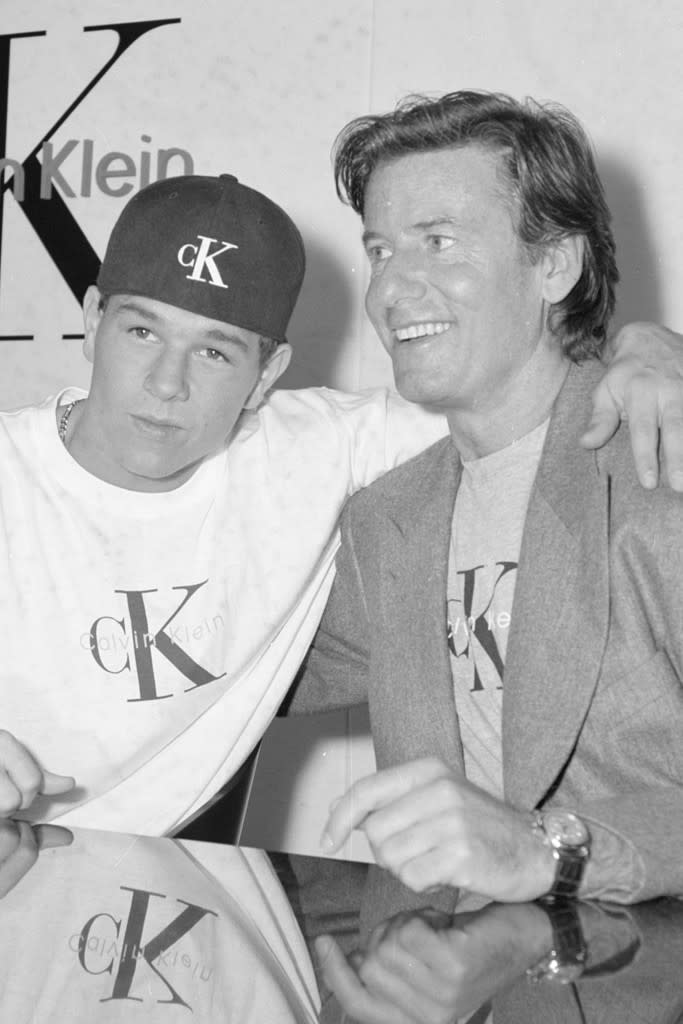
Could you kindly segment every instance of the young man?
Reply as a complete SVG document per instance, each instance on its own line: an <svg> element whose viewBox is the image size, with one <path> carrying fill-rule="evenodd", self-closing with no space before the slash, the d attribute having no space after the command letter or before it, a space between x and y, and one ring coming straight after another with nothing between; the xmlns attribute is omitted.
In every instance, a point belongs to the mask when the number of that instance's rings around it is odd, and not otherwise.
<svg viewBox="0 0 683 1024"><path fill-rule="evenodd" d="M298 231L286 214L266 197L228 176L169 179L146 188L127 205L113 231L97 282L84 297L85 351L93 366L89 395L70 389L39 407L1 416L0 447L6 472L0 493L3 571L0 592L4 627L2 749L7 770L0 775L0 803L5 813L30 807L29 818L158 834L169 832L212 796L244 761L272 718L312 637L332 578L337 515L347 495L420 446L415 434L430 439L443 431L440 421L393 411L385 393L363 398L321 391L277 393L266 403L263 396L287 365L290 354L285 332L304 274L304 250ZM72 777L56 780L42 769Z"/></svg>
<svg viewBox="0 0 683 1024"><path fill-rule="evenodd" d="M97 282L84 297L85 351L94 366L89 394L70 389L40 406L0 417L0 453L5 472L0 494L0 603L4 628L0 810L68 824L160 834L174 830L227 782L257 743L275 713L313 637L333 577L337 516L347 496L443 434L445 423L383 393L362 397L315 390L265 395L290 360L285 330L304 275L304 247L291 219L265 196L227 176L175 178L149 186L129 201L113 231Z"/></svg>
<svg viewBox="0 0 683 1024"><path fill-rule="evenodd" d="M648 497L639 487L623 433L595 455L577 444L597 380L618 278L609 216L588 141L570 113L490 94L464 92L406 104L391 114L353 123L342 136L337 156L338 180L363 220L371 277L365 306L392 363L400 395L446 414L451 435L351 499L343 515L337 578L295 702L297 709L368 702L379 772L354 785L331 812L323 845L333 853L356 826L365 830L377 858L397 879L393 888L372 869L360 912L363 934L397 910L427 904L452 912L460 888L502 902L582 895L629 902L683 892L683 754L683 643L681 635L683 496L663 489ZM354 1019L380 1020L372 999L386 997L393 976L398 1005L410 951L374 949L352 969L330 943L323 945L329 981Z"/></svg>

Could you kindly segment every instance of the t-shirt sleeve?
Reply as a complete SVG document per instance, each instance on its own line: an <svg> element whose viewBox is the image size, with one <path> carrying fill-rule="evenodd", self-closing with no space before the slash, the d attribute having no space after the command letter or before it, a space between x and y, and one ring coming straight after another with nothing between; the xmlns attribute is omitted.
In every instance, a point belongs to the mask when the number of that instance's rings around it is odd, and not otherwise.
<svg viewBox="0 0 683 1024"><path fill-rule="evenodd" d="M337 405L337 411L348 439L350 454L350 494L368 485L387 471L418 454L449 433L445 417L405 400L384 388L346 396L346 403Z"/></svg>

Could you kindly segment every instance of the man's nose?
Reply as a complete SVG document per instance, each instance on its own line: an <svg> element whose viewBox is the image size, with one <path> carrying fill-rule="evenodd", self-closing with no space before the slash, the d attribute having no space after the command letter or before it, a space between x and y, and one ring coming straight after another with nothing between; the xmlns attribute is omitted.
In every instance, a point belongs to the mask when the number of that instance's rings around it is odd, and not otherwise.
<svg viewBox="0 0 683 1024"><path fill-rule="evenodd" d="M189 396L188 365L188 354L180 352L164 347L158 354L148 372L144 385L146 390L157 398L164 401L170 401L175 399L184 400Z"/></svg>
<svg viewBox="0 0 683 1024"><path fill-rule="evenodd" d="M369 298L372 293L373 300L385 308L389 308L402 302L421 298L426 290L426 282L421 261L417 255L412 253L394 253L386 262L377 276L371 280L368 292Z"/></svg>

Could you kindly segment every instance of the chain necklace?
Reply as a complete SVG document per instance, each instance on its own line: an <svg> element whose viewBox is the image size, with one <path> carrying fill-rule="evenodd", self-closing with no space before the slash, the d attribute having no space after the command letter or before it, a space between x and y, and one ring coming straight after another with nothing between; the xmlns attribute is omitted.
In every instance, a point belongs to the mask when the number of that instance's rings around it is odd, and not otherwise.
<svg viewBox="0 0 683 1024"><path fill-rule="evenodd" d="M71 414L74 408L83 399L79 399L71 402L67 405L59 420L58 431L58 436L66 448L66 432Z"/></svg>

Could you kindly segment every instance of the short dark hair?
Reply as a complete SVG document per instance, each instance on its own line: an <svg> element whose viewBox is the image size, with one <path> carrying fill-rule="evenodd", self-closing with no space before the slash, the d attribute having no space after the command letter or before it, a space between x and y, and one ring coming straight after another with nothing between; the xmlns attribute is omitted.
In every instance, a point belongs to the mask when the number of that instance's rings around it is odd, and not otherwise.
<svg viewBox="0 0 683 1024"><path fill-rule="evenodd" d="M261 368L264 368L275 353L281 343L275 339L261 335L259 337L259 363ZM100 294L98 305L99 312L103 313L106 309L110 296L105 294Z"/></svg>
<svg viewBox="0 0 683 1024"><path fill-rule="evenodd" d="M260 364L264 368L279 347L281 343L275 339L261 335L259 341L259 348Z"/></svg>
<svg viewBox="0 0 683 1024"><path fill-rule="evenodd" d="M536 262L545 246L571 234L584 237L583 273L568 296L551 309L549 327L560 339L566 356L575 361L600 355L606 341L608 324L614 309L616 284L619 280L610 215L589 139L575 116L558 104L540 104L529 98L521 102L504 94L475 91L458 91L433 99L422 96L408 96L389 114L364 116L351 121L338 136L333 151L337 194L363 217L368 180L374 169L381 163L407 155L477 144L499 154L514 208L517 233L532 262Z"/></svg>

